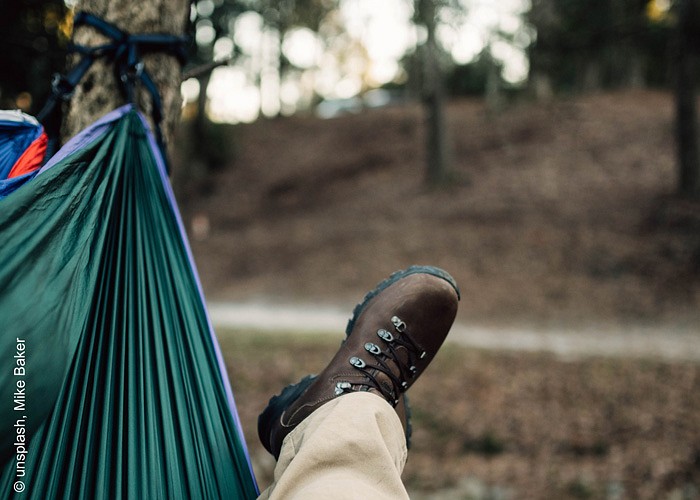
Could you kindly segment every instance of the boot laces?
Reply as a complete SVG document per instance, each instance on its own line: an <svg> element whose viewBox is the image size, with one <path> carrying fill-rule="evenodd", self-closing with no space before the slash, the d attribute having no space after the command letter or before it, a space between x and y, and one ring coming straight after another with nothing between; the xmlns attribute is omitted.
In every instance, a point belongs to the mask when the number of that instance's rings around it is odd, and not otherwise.
<svg viewBox="0 0 700 500"><path fill-rule="evenodd" d="M382 328L377 331L377 335L385 346L385 350L373 342L365 343L364 348L374 361L370 363L358 356L354 356L349 359L350 364L365 375L367 379L365 383L354 383L369 389L375 389L394 407L398 404L400 395L408 388L408 381L416 377L417 371L416 362L426 356L426 352L418 346L408 333L406 324L398 316L392 316L391 321L396 334ZM352 384L346 381L341 381L336 384L335 394L339 395L352 390ZM398 353L398 348L404 348L408 355L407 359L404 363ZM390 381L391 387L376 378L382 372ZM398 369L398 377L387 362L391 360Z"/></svg>

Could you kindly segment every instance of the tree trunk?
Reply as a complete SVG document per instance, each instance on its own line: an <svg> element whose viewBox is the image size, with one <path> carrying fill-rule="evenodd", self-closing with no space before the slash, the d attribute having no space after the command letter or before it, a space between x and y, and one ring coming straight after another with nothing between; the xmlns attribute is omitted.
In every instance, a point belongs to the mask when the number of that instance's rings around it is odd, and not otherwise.
<svg viewBox="0 0 700 500"><path fill-rule="evenodd" d="M435 0L418 0L418 9L420 20L426 27L428 36L423 53L423 87L422 91L427 125L427 169L426 174L427 182L432 185L438 185L447 181L450 177L451 172L447 140L447 129L444 111L445 92L443 86L443 78L438 59L438 49L436 35L436 11Z"/></svg>
<svg viewBox="0 0 700 500"><path fill-rule="evenodd" d="M501 68L491 55L489 49L487 48L483 57L486 57L488 62L488 71L486 79L485 90L484 96L488 111L491 113L499 113L503 107L503 96L501 90L501 75L500 77Z"/></svg>
<svg viewBox="0 0 700 500"><path fill-rule="evenodd" d="M181 35L185 32L190 2L186 0L80 0L76 7L76 12L82 11L91 13L131 34L158 33ZM63 142L105 114L126 103L119 87L113 66L102 60L97 60L80 83L71 99L62 130ZM162 54L151 54L143 57L145 66L159 90L162 101L164 119L161 125L166 145L170 143L181 109L180 85L181 81L181 65L173 56ZM107 43L107 39L91 27L83 26L75 29L74 42L79 45L92 46ZM139 109L149 118L152 109L150 97L146 91L138 90L136 99Z"/></svg>
<svg viewBox="0 0 700 500"><path fill-rule="evenodd" d="M698 134L696 100L697 54L693 53L691 45L692 28L695 20L692 14L700 12L700 8L694 9L693 0L683 0L680 4L678 31L676 45L676 123L677 153L679 165L679 192L683 195L693 197L700 197L700 157L698 147Z"/></svg>
<svg viewBox="0 0 700 500"><path fill-rule="evenodd" d="M698 134L695 85L693 79L695 74L694 67L694 62L689 54L684 54L679 60L678 73L676 85L676 117L677 139L677 152L679 164L679 190L681 194L693 196L700 196L700 173L699 169L700 159L698 152Z"/></svg>

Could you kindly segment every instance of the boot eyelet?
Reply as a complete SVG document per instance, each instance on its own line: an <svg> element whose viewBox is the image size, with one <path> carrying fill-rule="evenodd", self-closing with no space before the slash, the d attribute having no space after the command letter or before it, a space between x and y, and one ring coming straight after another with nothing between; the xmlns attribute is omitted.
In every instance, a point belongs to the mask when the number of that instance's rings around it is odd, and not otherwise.
<svg viewBox="0 0 700 500"><path fill-rule="evenodd" d="M349 382L345 381L341 381L336 384L335 391L335 395L337 396L343 394L347 390L351 388L351 384Z"/></svg>
<svg viewBox="0 0 700 500"><path fill-rule="evenodd" d="M349 361L351 365L355 367L356 368L363 368L367 365L366 364L361 358L353 356Z"/></svg>
<svg viewBox="0 0 700 500"><path fill-rule="evenodd" d="M405 331L406 325L399 317L395 316L391 317L391 321L397 331L397 332L401 333Z"/></svg>
<svg viewBox="0 0 700 500"><path fill-rule="evenodd" d="M378 355L381 353L381 349L376 344L369 342L364 345L365 350L374 355Z"/></svg>
<svg viewBox="0 0 700 500"><path fill-rule="evenodd" d="M391 342L394 340L394 336L391 333L384 329L380 329L377 331L377 335L385 341L387 342Z"/></svg>

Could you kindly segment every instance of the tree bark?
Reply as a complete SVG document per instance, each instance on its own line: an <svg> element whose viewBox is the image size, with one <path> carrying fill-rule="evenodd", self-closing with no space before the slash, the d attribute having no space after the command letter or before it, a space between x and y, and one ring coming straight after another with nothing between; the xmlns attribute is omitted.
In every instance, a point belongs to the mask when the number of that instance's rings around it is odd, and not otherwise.
<svg viewBox="0 0 700 500"><path fill-rule="evenodd" d="M82 11L91 13L131 34L162 33L180 36L184 33L189 13L189 0L80 0L76 7L76 12ZM102 60L96 60L77 88L71 100L64 121L61 135L64 142L100 117L125 103L125 98L122 94L112 65ZM172 56L164 54L149 54L144 57L144 64L161 94L164 118L161 125L166 145L172 142L174 128L180 116L181 104L180 87L182 70L179 62ZM109 41L93 28L84 26L76 28L73 38L75 43L84 46L95 46ZM137 106L149 118L152 108L151 99L146 91L139 89L136 96Z"/></svg>
<svg viewBox="0 0 700 500"><path fill-rule="evenodd" d="M700 157L698 145L698 133L696 101L697 55L692 49L693 24L699 19L694 16L700 14L700 7L696 1L690 0L683 0L680 4L676 50L676 126L677 152L679 167L679 194L696 198L700 197Z"/></svg>
<svg viewBox="0 0 700 500"><path fill-rule="evenodd" d="M693 60L686 54L679 58L678 77L676 85L676 117L677 139L677 150L679 165L679 190L681 194L693 196L700 195L700 174L699 170L700 160L698 152L698 134L695 85L693 79L695 74Z"/></svg>

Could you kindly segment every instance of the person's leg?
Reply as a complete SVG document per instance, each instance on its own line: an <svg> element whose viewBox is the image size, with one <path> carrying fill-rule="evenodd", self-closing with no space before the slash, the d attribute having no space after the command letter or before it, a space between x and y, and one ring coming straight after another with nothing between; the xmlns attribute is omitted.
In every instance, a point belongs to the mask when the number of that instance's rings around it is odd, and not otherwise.
<svg viewBox="0 0 700 500"><path fill-rule="evenodd" d="M261 495L260 499L327 499L358 498L395 500L409 497L400 478L407 456L406 439L399 417L390 405L380 397L367 392L357 392L336 399L320 407L304 420L285 438L275 471L274 483Z"/></svg>
<svg viewBox="0 0 700 500"><path fill-rule="evenodd" d="M445 272L437 268L420 266L396 273L368 294L356 308L346 330L347 335L339 350L326 368L316 377L308 377L272 398L258 420L258 434L265 448L279 460L273 486L264 494L287 498L393 498L407 497L400 478L406 456L406 442L410 434L404 394L428 365L442 344L456 316L459 294L455 281Z"/></svg>

